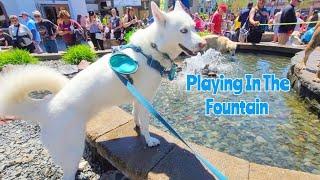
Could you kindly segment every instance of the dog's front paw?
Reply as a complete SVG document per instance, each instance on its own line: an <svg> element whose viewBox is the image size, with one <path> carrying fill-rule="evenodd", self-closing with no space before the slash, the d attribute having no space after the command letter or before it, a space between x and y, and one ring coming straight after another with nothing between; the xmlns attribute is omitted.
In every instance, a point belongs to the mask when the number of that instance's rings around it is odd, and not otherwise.
<svg viewBox="0 0 320 180"><path fill-rule="evenodd" d="M160 141L156 138L151 137L146 140L148 147L152 147L156 146L160 144Z"/></svg>

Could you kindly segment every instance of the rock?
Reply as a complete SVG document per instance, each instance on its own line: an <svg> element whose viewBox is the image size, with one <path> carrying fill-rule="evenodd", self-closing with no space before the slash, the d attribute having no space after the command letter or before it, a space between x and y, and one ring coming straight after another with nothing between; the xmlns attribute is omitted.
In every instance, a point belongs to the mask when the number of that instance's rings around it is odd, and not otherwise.
<svg viewBox="0 0 320 180"><path fill-rule="evenodd" d="M111 170L113 171L109 171L103 174L102 174L100 179L105 180L128 180L128 178L123 175L120 171L116 170Z"/></svg>
<svg viewBox="0 0 320 180"><path fill-rule="evenodd" d="M6 166L7 165L1 165L0 168L0 172L3 172L5 170Z"/></svg>
<svg viewBox="0 0 320 180"><path fill-rule="evenodd" d="M79 163L79 165L78 170L82 171L87 167L88 163L87 161L83 161Z"/></svg>
<svg viewBox="0 0 320 180"><path fill-rule="evenodd" d="M78 66L74 65L61 65L63 66L59 66L58 69L59 72L64 75L71 75L79 72Z"/></svg>
<svg viewBox="0 0 320 180"><path fill-rule="evenodd" d="M217 73L213 72L210 72L207 74L209 78L210 77L216 78L217 77Z"/></svg>
<svg viewBox="0 0 320 180"><path fill-rule="evenodd" d="M77 66L80 71L83 70L88 67L91 63L85 60L83 60L77 65L79 66Z"/></svg>
<svg viewBox="0 0 320 180"><path fill-rule="evenodd" d="M263 137L259 136L257 136L256 139L257 142L262 143L267 143L267 142Z"/></svg>
<svg viewBox="0 0 320 180"><path fill-rule="evenodd" d="M11 72L14 68L15 66L11 64L7 64L9 65L5 65L2 69L2 73L7 73Z"/></svg>
<svg viewBox="0 0 320 180"><path fill-rule="evenodd" d="M311 171L313 172L311 173L315 174L319 174L320 176L320 170L315 169Z"/></svg>
<svg viewBox="0 0 320 180"><path fill-rule="evenodd" d="M209 69L209 64L206 64L202 70L201 69L201 74L204 75L208 75L209 71L208 67Z"/></svg>
<svg viewBox="0 0 320 180"><path fill-rule="evenodd" d="M176 72L181 72L182 71L182 67L178 66L180 67L177 67Z"/></svg>

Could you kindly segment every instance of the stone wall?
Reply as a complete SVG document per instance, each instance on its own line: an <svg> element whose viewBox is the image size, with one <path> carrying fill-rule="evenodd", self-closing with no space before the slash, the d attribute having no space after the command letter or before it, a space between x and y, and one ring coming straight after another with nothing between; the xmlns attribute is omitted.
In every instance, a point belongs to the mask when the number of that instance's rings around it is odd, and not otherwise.
<svg viewBox="0 0 320 180"><path fill-rule="evenodd" d="M304 51L297 53L297 55L292 58L292 65L289 70L287 76L290 79L292 88L297 91L298 94L307 101L310 106L310 109L316 112L320 118L320 83L315 82L313 81L315 77L315 73L317 69L317 60L320 56L320 51L316 50L310 57L307 66L307 70L298 71L296 67L295 68L295 64L301 61L304 56Z"/></svg>

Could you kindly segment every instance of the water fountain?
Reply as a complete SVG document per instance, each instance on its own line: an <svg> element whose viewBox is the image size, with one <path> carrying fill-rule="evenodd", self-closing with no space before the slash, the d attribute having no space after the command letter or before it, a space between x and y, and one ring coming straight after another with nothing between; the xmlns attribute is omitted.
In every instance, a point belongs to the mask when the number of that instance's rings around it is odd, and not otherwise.
<svg viewBox="0 0 320 180"><path fill-rule="evenodd" d="M298 97L295 92L281 93L269 92L243 93L241 97L235 95L229 92L221 93L213 96L210 92L206 93L192 92L186 92L185 88L186 74L200 74L204 67L214 70L219 74L223 74L227 77L237 78L238 77L243 77L245 73L250 73L259 78L264 73L273 73L280 77L285 78L290 64L289 58L279 56L246 54L237 54L236 60L230 62L230 57L221 55L218 51L210 49L202 55L200 55L185 60L183 71L179 75L177 79L173 82L164 81L154 101L155 106L169 119L171 124L188 140L250 161L256 163L320 174L320 139L320 125L318 117L308 111L305 102ZM204 99L214 97L216 101L236 101L242 99L253 100L257 98L270 103L270 114L266 116L205 116ZM154 125L161 127L156 121Z"/></svg>

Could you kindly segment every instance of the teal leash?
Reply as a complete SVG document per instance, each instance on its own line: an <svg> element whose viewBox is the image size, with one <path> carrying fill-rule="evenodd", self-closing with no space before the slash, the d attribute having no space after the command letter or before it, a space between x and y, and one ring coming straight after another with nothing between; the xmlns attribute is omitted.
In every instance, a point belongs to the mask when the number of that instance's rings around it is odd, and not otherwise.
<svg viewBox="0 0 320 180"><path fill-rule="evenodd" d="M227 180L228 178L224 175L206 159L194 150L191 147L173 128L155 109L152 105L145 97L141 95L139 91L130 83L128 79L127 79L119 73L115 71L114 71L121 81L127 88L132 95L132 96L136 98L136 100L146 108L150 114L151 114L165 126L170 132L171 133L188 147L195 156L207 170L208 170L219 180Z"/></svg>
<svg viewBox="0 0 320 180"><path fill-rule="evenodd" d="M203 157L198 153L179 135L177 131L173 129L173 127L169 124L167 120L162 117L155 109L149 101L136 89L132 83L133 81L124 76L112 68L113 70L120 80L128 90L131 94L140 104L144 106L144 108L165 126L170 132L172 134L187 146L195 156L206 169L219 180L227 180L228 178L224 175L206 159ZM142 52L142 50L135 46L130 45L122 48L131 48L137 52L143 54L148 60L148 65L153 68L157 69L160 72L161 76L163 72L161 68L162 68L160 64L156 64L156 65L153 63L159 63L151 57L146 55ZM176 66L173 62L173 67L165 74L168 74L168 78L169 80L173 80L175 76L176 72Z"/></svg>

